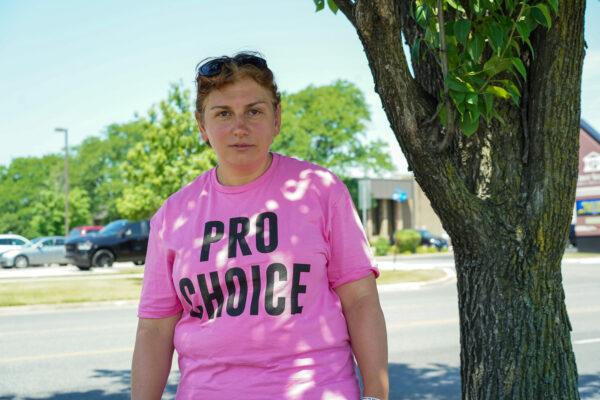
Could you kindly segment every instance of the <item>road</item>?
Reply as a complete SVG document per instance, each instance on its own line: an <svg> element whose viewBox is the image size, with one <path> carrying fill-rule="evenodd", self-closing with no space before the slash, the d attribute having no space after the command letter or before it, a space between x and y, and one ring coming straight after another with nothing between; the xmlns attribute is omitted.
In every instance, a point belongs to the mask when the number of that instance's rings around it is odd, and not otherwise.
<svg viewBox="0 0 600 400"><path fill-rule="evenodd" d="M0 399L107 400L128 399L129 371L136 321L134 303L68 308L16 309L0 311ZM458 317L455 281L409 290L381 290L381 300L389 331L391 399L427 399L434 400L459 399L460 390ZM573 340L580 376L580 390L583 399L600 399L600 288L600 260L596 259L567 260L563 267L567 303L573 327ZM442 257L412 260L403 260L403 268L447 266L449 257ZM173 399L176 388L177 373L174 367L164 399Z"/></svg>

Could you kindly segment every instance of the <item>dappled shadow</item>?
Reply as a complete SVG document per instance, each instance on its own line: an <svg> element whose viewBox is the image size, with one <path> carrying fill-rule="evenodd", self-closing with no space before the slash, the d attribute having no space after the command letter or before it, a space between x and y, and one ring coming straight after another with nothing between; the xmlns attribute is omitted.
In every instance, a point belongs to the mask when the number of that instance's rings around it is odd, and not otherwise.
<svg viewBox="0 0 600 400"><path fill-rule="evenodd" d="M390 381L390 400L455 400L460 399L460 368L441 364L434 364L420 368L414 368L406 364L390 363L389 367ZM95 389L91 390L59 392L44 396L22 397L1 395L0 400L130 400L130 370L111 370L101 369L94 371L92 378L106 380L105 390ZM592 375L588 374L579 376L580 395L582 400L595 400L600 399L600 374ZM172 372L162 399L174 399L180 374L176 372ZM309 395L305 400L317 400Z"/></svg>
<svg viewBox="0 0 600 400"><path fill-rule="evenodd" d="M460 368L439 364L435 364L421 368L414 368L406 364L389 363L390 389L390 400L451 400L460 399L461 386L460 379Z"/></svg>
<svg viewBox="0 0 600 400"><path fill-rule="evenodd" d="M600 370L597 374L593 375L588 374L579 376L579 389L582 400L596 400L600 399Z"/></svg>
<svg viewBox="0 0 600 400"><path fill-rule="evenodd" d="M1 396L0 400L11 400L15 399L24 400L130 400L130 370L117 370L97 369L91 377L93 379L103 379L105 389L97 389L77 391L56 392L49 395L25 397L7 396ZM163 399L174 399L177 388L177 383L179 380L179 372L172 372L164 392Z"/></svg>
<svg viewBox="0 0 600 400"><path fill-rule="evenodd" d="M390 385L390 400L456 400L461 398L461 391L460 368L439 364L435 364L422 368L413 368L406 364L399 364L389 363ZM579 380L579 387L580 395L582 400L600 400L600 373L595 375L588 374L580 375Z"/></svg>

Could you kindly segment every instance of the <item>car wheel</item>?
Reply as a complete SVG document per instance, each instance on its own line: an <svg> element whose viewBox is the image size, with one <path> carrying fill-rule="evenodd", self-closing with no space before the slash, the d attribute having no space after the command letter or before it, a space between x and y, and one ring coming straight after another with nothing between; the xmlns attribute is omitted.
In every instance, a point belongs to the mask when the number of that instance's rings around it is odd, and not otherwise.
<svg viewBox="0 0 600 400"><path fill-rule="evenodd" d="M77 265L77 268L80 270L84 271L88 271L92 268L89 266Z"/></svg>
<svg viewBox="0 0 600 400"><path fill-rule="evenodd" d="M137 260L133 262L135 263L134 264L138 266L144 265L145 261L146 260Z"/></svg>
<svg viewBox="0 0 600 400"><path fill-rule="evenodd" d="M29 262L26 256L21 255L16 257L14 263L15 267L20 268L25 268L29 266Z"/></svg>
<svg viewBox="0 0 600 400"><path fill-rule="evenodd" d="M115 259L113 253L108 250L102 249L97 251L94 255L92 259L92 265L96 266L97 267L111 267Z"/></svg>

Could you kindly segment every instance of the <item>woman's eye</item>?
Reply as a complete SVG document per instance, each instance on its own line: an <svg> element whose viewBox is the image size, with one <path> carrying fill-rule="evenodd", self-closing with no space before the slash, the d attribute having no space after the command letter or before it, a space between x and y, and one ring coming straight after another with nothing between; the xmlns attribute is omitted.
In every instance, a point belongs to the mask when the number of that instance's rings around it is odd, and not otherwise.
<svg viewBox="0 0 600 400"><path fill-rule="evenodd" d="M249 111L249 115L252 116L256 116L262 113L262 111L257 109L250 109Z"/></svg>
<svg viewBox="0 0 600 400"><path fill-rule="evenodd" d="M225 117L229 116L229 112L224 110L220 112L216 115L219 117Z"/></svg>

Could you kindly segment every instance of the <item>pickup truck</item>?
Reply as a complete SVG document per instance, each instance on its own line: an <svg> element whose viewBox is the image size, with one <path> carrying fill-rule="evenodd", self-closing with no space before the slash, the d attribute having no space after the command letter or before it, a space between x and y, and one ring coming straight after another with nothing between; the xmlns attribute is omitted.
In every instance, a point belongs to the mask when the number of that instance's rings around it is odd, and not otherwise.
<svg viewBox="0 0 600 400"><path fill-rule="evenodd" d="M71 239L66 242L66 258L81 270L88 270L93 267L111 267L115 261L131 261L138 265L143 265L146 253L149 233L149 220L139 221L117 220L110 223L94 235L77 237Z"/></svg>

